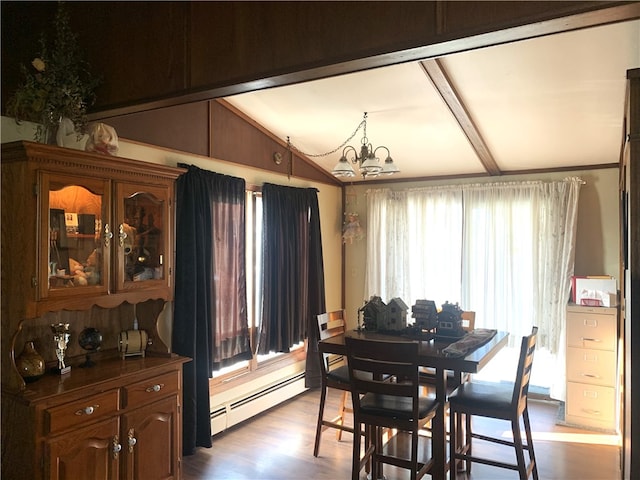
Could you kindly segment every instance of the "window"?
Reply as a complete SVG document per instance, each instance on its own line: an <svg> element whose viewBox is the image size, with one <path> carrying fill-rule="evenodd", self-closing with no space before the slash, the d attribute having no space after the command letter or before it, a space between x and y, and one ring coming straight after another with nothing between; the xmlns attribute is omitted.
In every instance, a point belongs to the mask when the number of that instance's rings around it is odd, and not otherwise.
<svg viewBox="0 0 640 480"><path fill-rule="evenodd" d="M512 182L432 187L394 191L387 189L370 190L367 194L368 226L367 263L365 299L377 293L385 300L398 296L411 306L418 299L459 302L462 308L476 311L476 327L510 331L510 343L517 347L521 337L529 333L533 324L540 328L536 361L546 366L564 356L562 337L564 310L568 298L574 251L578 193L582 180L572 177L556 182ZM545 376L546 368L538 368L532 380L552 389L553 398L563 399L564 369L552 369L554 374ZM509 364L508 359L496 365Z"/></svg>
<svg viewBox="0 0 640 480"><path fill-rule="evenodd" d="M245 203L246 241L245 254L246 258L247 294L247 309L253 356L252 360L241 361L213 372L213 383L218 384L248 378L248 374L261 370L268 371L299 360L304 356L304 343L297 344L289 354L272 352L264 355L257 355L257 334L262 316L263 270L262 245L262 228L263 222L262 197L260 191L247 190Z"/></svg>

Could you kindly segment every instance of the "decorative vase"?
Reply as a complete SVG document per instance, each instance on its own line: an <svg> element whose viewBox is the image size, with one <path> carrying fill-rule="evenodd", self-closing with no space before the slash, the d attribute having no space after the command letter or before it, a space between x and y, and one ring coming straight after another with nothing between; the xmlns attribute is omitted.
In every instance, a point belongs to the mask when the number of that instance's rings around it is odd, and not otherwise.
<svg viewBox="0 0 640 480"><path fill-rule="evenodd" d="M43 358L36 350L33 341L27 341L21 354L16 358L16 366L20 374L27 383L34 381L41 377L45 371L45 363Z"/></svg>

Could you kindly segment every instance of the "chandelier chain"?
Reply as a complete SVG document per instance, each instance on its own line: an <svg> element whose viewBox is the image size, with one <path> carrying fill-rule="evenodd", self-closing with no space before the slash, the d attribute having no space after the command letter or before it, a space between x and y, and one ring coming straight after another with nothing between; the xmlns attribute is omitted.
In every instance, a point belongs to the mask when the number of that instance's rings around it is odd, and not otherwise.
<svg viewBox="0 0 640 480"><path fill-rule="evenodd" d="M313 154L307 153L301 150L293 144L292 144L288 136L287 138L287 144L290 149L296 151L304 156L316 158L320 157L324 157L328 156L337 152L346 146L356 135L361 128L363 128L364 139L366 139L366 127L367 115L365 114L364 118L350 136L341 144L337 147L330 151L323 153L317 154Z"/></svg>

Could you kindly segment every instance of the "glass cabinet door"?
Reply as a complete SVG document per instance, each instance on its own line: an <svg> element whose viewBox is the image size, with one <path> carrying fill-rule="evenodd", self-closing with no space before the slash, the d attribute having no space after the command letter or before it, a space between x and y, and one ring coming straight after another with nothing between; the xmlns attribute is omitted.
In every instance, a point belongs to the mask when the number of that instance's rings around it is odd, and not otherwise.
<svg viewBox="0 0 640 480"><path fill-rule="evenodd" d="M43 173L41 177L41 201L40 282L45 288L40 288L40 298L75 295L85 295L90 291L97 293L107 292L109 283L108 266L110 257L111 229L108 216L109 194L109 181Z"/></svg>
<svg viewBox="0 0 640 480"><path fill-rule="evenodd" d="M151 284L168 284L168 273L166 269L168 264L168 254L167 247L170 243L169 231L168 190L161 187L142 187L138 185L118 184L116 188L117 202L117 208L116 213L118 221L116 237L118 242L117 256L118 290L142 288Z"/></svg>

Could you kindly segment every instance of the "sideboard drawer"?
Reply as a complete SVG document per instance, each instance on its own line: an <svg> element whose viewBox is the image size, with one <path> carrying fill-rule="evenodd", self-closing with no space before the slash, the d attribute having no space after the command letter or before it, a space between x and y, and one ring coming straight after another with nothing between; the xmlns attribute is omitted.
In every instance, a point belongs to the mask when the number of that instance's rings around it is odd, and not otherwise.
<svg viewBox="0 0 640 480"><path fill-rule="evenodd" d="M567 313L567 346L574 347L615 351L617 340L617 320L616 316L604 313L588 313L569 311Z"/></svg>
<svg viewBox="0 0 640 480"><path fill-rule="evenodd" d="M118 412L119 408L119 389L114 389L95 395L47 409L45 412L45 434L58 432L68 428L85 424L90 421L108 416Z"/></svg>
<svg viewBox="0 0 640 480"><path fill-rule="evenodd" d="M572 347L567 348L567 381L615 387L616 379L616 353L612 351L589 349L583 349Z"/></svg>
<svg viewBox="0 0 640 480"><path fill-rule="evenodd" d="M145 404L170 395L174 395L178 393L180 385L180 377L177 371L154 377L148 380L125 386L125 399L127 407L133 407Z"/></svg>

